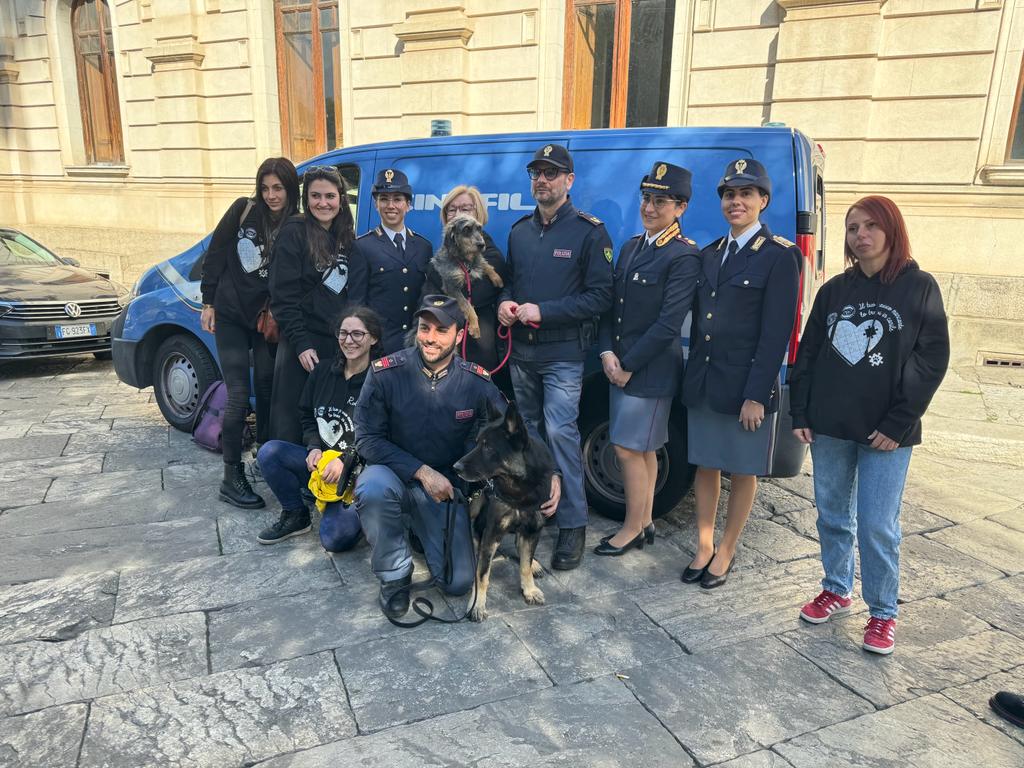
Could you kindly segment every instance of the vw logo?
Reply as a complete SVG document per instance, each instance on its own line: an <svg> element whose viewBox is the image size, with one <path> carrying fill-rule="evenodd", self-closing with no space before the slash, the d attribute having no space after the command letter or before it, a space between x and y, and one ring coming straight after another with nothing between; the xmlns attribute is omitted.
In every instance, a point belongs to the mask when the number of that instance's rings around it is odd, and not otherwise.
<svg viewBox="0 0 1024 768"><path fill-rule="evenodd" d="M82 311L80 306L76 303L70 302L64 305L64 310L67 315L72 318L76 318L80 316Z"/></svg>

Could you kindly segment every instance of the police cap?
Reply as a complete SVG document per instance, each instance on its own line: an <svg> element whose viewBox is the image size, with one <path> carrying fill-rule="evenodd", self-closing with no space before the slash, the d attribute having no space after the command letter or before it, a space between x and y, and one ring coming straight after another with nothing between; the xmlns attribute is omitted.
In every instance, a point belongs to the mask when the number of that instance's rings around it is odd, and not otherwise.
<svg viewBox="0 0 1024 768"><path fill-rule="evenodd" d="M399 193L411 198L413 193L407 177L403 172L397 169L389 168L385 168L377 173L372 189L372 197L376 197L379 193Z"/></svg>
<svg viewBox="0 0 1024 768"><path fill-rule="evenodd" d="M526 166L529 169L545 163L564 171L571 173L573 172L573 159L567 148L561 145L555 144L547 144L537 150L532 161Z"/></svg>
<svg viewBox="0 0 1024 768"><path fill-rule="evenodd" d="M454 325L461 329L465 324L465 318L456 301L448 296L435 294L424 296L420 306L414 314L415 318L425 313L433 315L440 324L446 326Z"/></svg>
<svg viewBox="0 0 1024 768"><path fill-rule="evenodd" d="M640 185L641 192L664 195L688 202L691 196L691 187L692 173L686 169L669 163L659 161L654 163L650 173L645 176Z"/></svg>
<svg viewBox="0 0 1024 768"><path fill-rule="evenodd" d="M729 163L726 168L723 176L719 183L717 190L721 198L726 187L743 187L752 186L758 188L770 198L771 194L771 181L764 166L754 159L740 158Z"/></svg>

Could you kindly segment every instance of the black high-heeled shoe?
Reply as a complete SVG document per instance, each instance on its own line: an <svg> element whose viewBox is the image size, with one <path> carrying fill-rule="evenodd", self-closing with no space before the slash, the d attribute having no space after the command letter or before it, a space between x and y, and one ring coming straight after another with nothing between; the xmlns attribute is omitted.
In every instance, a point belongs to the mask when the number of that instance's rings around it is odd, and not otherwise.
<svg viewBox="0 0 1024 768"><path fill-rule="evenodd" d="M728 575L732 569L735 562L735 553L725 572L720 575L713 574L706 568L703 576L700 581L700 586L705 589L713 589L723 585L726 583ZM712 562L709 560L708 568Z"/></svg>
<svg viewBox="0 0 1024 768"><path fill-rule="evenodd" d="M688 565L684 570L680 578L683 583L696 583L701 582L707 572L707 570L717 553L717 549L715 549L712 556L704 566L700 568L693 568Z"/></svg>
<svg viewBox="0 0 1024 768"><path fill-rule="evenodd" d="M646 544L651 545L654 543L656 530L655 525L653 521L643 529Z"/></svg>
<svg viewBox="0 0 1024 768"><path fill-rule="evenodd" d="M601 556L621 556L631 549L636 548L643 549L645 544L645 535L642 530L638 535L624 545L620 547L615 546L610 543L610 538L606 540L602 540L594 549L594 554Z"/></svg>

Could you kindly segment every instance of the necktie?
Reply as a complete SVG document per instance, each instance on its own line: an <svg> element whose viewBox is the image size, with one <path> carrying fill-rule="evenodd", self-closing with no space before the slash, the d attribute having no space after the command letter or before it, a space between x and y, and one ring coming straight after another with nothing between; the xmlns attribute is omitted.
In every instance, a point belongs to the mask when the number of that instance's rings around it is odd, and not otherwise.
<svg viewBox="0 0 1024 768"><path fill-rule="evenodd" d="M404 247L403 236L401 233L397 233L394 237L394 244L398 251L400 257L404 259Z"/></svg>
<svg viewBox="0 0 1024 768"><path fill-rule="evenodd" d="M735 256L738 250L738 245L737 241L733 240L728 244L727 252L723 260L721 266L723 266L727 263L730 258Z"/></svg>

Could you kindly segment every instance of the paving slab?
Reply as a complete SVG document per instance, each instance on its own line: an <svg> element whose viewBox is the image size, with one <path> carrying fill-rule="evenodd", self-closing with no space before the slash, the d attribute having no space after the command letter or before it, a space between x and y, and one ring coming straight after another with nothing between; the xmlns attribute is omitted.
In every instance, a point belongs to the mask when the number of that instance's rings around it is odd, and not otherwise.
<svg viewBox="0 0 1024 768"><path fill-rule="evenodd" d="M49 477L41 477L37 478L28 478L17 481L0 482L0 510L41 503L54 479Z"/></svg>
<svg viewBox="0 0 1024 768"><path fill-rule="evenodd" d="M141 766L181 765L226 768L240 767L279 754L316 746L330 739L355 735L354 719L345 703L345 691L329 654L320 654L253 670L223 672L202 678L106 697L93 702L79 766L83 768L137 768Z"/></svg>
<svg viewBox="0 0 1024 768"><path fill-rule="evenodd" d="M810 501L814 502L814 493L813 478L810 472L802 472L798 475L790 478L774 478L764 483L765 485L770 484L777 486Z"/></svg>
<svg viewBox="0 0 1024 768"><path fill-rule="evenodd" d="M107 419L134 418L149 418L157 422L162 421L166 423L157 406L148 402L148 397L136 395L119 402L104 406L103 418ZM103 398L98 398L93 402L100 403Z"/></svg>
<svg viewBox="0 0 1024 768"><path fill-rule="evenodd" d="M990 698L998 691L1008 691L1020 694L1024 691L1024 666L1019 666L1006 672L992 675L982 680L943 690L945 696L1020 743L1024 744L1024 729L1003 719L992 710L989 704Z"/></svg>
<svg viewBox="0 0 1024 768"><path fill-rule="evenodd" d="M31 639L68 639L90 628L109 625L113 617L114 603L117 590L118 576L116 572L103 572L91 574L39 581L19 585L0 587L0 645Z"/></svg>
<svg viewBox="0 0 1024 768"><path fill-rule="evenodd" d="M1003 573L973 558L919 535L904 537L901 547L900 570L900 598L909 601L942 594L957 589L1002 578Z"/></svg>
<svg viewBox="0 0 1024 768"><path fill-rule="evenodd" d="M217 524L223 554L232 554L248 551L265 551L268 545L261 544L255 539L259 532L279 519L281 509L272 494L268 494L268 505L265 509L247 510L238 509L215 499L209 503L218 509ZM320 547L318 530L319 520L307 534L287 539L274 545L274 547Z"/></svg>
<svg viewBox="0 0 1024 768"><path fill-rule="evenodd" d="M1024 504L1013 510L990 516L988 519L1014 530L1024 532Z"/></svg>
<svg viewBox="0 0 1024 768"><path fill-rule="evenodd" d="M951 521L917 507L903 503L900 514L900 522L903 535L905 536L936 531L954 525ZM788 513L773 518L774 521L787 526L800 535L818 541L817 522L817 510L812 508Z"/></svg>
<svg viewBox="0 0 1024 768"><path fill-rule="evenodd" d="M820 591L821 565L808 559L757 571L749 570L731 574L726 584L713 590L705 590L696 585L683 584L676 578L675 582L661 587L630 592L630 596L649 617L692 653L699 653L714 650L723 646L779 633L796 628L799 622L798 613L801 606Z"/></svg>
<svg viewBox="0 0 1024 768"><path fill-rule="evenodd" d="M64 451L64 455L69 456L84 453L123 452L165 447L169 445L168 433L170 426L152 426L135 429L93 433L78 433L71 436Z"/></svg>
<svg viewBox="0 0 1024 768"><path fill-rule="evenodd" d="M820 557L820 547L816 540L797 534L774 521L751 519L743 531L741 540L745 548L758 552L776 562L784 562L811 557Z"/></svg>
<svg viewBox="0 0 1024 768"><path fill-rule="evenodd" d="M69 440L69 434L53 434L0 440L0 462L5 462L9 460L19 460L60 456Z"/></svg>
<svg viewBox="0 0 1024 768"><path fill-rule="evenodd" d="M199 492L208 494L210 498L217 499L219 485L223 477L223 463L220 457L211 457L202 462L172 464L163 469L163 486L168 489L183 488L191 488Z"/></svg>
<svg viewBox="0 0 1024 768"><path fill-rule="evenodd" d="M24 437L32 427L32 423L13 423L7 414L3 415L4 424L0 426L0 439L4 440L9 439L14 439Z"/></svg>
<svg viewBox="0 0 1024 768"><path fill-rule="evenodd" d="M446 768L453 766L477 766L481 768L537 768L641 766L645 768L687 768L695 763L621 683L605 676L594 681L539 691L469 710L334 743L291 755L281 756L259 764L261 768Z"/></svg>
<svg viewBox="0 0 1024 768"><path fill-rule="evenodd" d="M939 694L934 694L801 736L773 747L796 768L941 768L957 766L984 766L988 768L1019 768L1024 762L1024 745L1014 741Z"/></svg>
<svg viewBox="0 0 1024 768"><path fill-rule="evenodd" d="M962 523L1012 509L1021 504L1015 498L989 490L983 485L966 485L952 480L951 476L956 474L950 467L936 463L934 469L929 469L927 475L914 477L915 465L912 461L904 494L904 501L957 523Z"/></svg>
<svg viewBox="0 0 1024 768"><path fill-rule="evenodd" d="M679 562L676 575L676 581L685 566L691 562L696 551L697 531L695 520L691 516L685 518L673 517L674 530L670 530L665 533L666 540L678 547L685 555ZM774 563L774 559L749 545L746 536L742 536L737 547L733 571L738 572L746 569L767 567ZM724 502L719 508L719 513L716 519L715 537L716 541L720 539L724 528L726 517ZM775 531L799 539L793 532L776 525ZM748 527L759 521L752 517L748 522Z"/></svg>
<svg viewBox="0 0 1024 768"><path fill-rule="evenodd" d="M452 625L431 625L418 628L415 642L411 643L402 635L335 650L335 657L346 684L350 702L361 732L373 731L412 721L474 707L550 686L551 682L508 626L498 621Z"/></svg>
<svg viewBox="0 0 1024 768"><path fill-rule="evenodd" d="M339 576L323 553L310 552L299 549L283 549L258 555L247 553L215 557L198 557L178 563L122 571L114 620L121 622L148 617L200 610L215 609L263 598L302 594L314 590L334 587L341 583Z"/></svg>
<svg viewBox="0 0 1024 768"><path fill-rule="evenodd" d="M1024 639L1024 575L989 582L985 584L947 593L943 598L948 602L976 616L997 628L1014 634Z"/></svg>
<svg viewBox="0 0 1024 768"><path fill-rule="evenodd" d="M0 463L0 482L18 482L28 478L55 478L59 476L68 476L81 477L85 475L97 474L102 471L103 454L84 454L73 457L54 457L19 460Z"/></svg>
<svg viewBox="0 0 1024 768"><path fill-rule="evenodd" d="M56 477L47 492L45 499L48 503L72 500L79 503L84 502L97 501L128 493L154 493L163 490L162 478L160 469L119 471L79 477L65 475Z"/></svg>
<svg viewBox="0 0 1024 768"><path fill-rule="evenodd" d="M962 552L980 561L1009 574L1016 574L1024 572L1024 533L1006 527L995 521L984 519L980 519L967 522L959 526L928 534L927 538L937 541L957 551Z"/></svg>
<svg viewBox="0 0 1024 768"><path fill-rule="evenodd" d="M1024 502L1024 466L993 465L968 454L963 459L945 456L927 457L946 469L937 472L945 475L947 483L951 478L961 488L973 493L975 489L980 488ZM1024 392L1017 391L1016 397L1024 404ZM914 463L919 459L915 456Z"/></svg>
<svg viewBox="0 0 1024 768"><path fill-rule="evenodd" d="M185 615L146 620L90 630L67 642L30 641L0 647L0 715L18 714L42 708L150 686L155 684L205 675L207 671L206 624L203 614L195 613Z"/></svg>
<svg viewBox="0 0 1024 768"><path fill-rule="evenodd" d="M126 451L110 451L105 454L103 469L104 473L116 471L149 469L156 468L162 469L172 465L196 463L208 463L215 459L209 453L195 446L174 445ZM223 462L218 462L222 470ZM216 491L217 485L213 485L213 490Z"/></svg>
<svg viewBox="0 0 1024 768"><path fill-rule="evenodd" d="M620 672L636 666L683 655L684 651L669 635L656 625L626 596L619 594L560 606L554 610L530 610L503 617L555 683L560 685Z"/></svg>
<svg viewBox="0 0 1024 768"><path fill-rule="evenodd" d="M43 423L64 421L71 415L76 418L85 419L100 419L102 416L103 406L99 405L83 405L75 404L69 415L69 410L67 406L55 409L49 406L42 405L33 413L37 418L41 416L41 420Z"/></svg>
<svg viewBox="0 0 1024 768"><path fill-rule="evenodd" d="M814 507L814 501L775 482L762 481L758 485L755 502L767 508L772 516L790 513Z"/></svg>
<svg viewBox="0 0 1024 768"><path fill-rule="evenodd" d="M45 422L39 422L32 424L27 433L29 436L40 435L69 435L81 432L94 433L110 432L112 424L110 419L67 418L61 421Z"/></svg>
<svg viewBox="0 0 1024 768"><path fill-rule="evenodd" d="M705 654L682 657L629 670L627 683L648 710L703 764L722 762L810 731L875 710L868 702L842 687L777 639L766 638Z"/></svg>
<svg viewBox="0 0 1024 768"><path fill-rule="evenodd" d="M864 617L841 618L816 627L809 624L780 638L835 679L881 708L980 678L1013 666L1024 660L1024 641L1008 633L991 630L988 624L937 599L930 599L902 606L898 626L896 651L891 656L883 657L862 651Z"/></svg>
<svg viewBox="0 0 1024 768"><path fill-rule="evenodd" d="M0 719L0 766L15 768L76 768L79 750L89 708L84 703L65 706L51 707L37 712Z"/></svg>
<svg viewBox="0 0 1024 768"><path fill-rule="evenodd" d="M96 529L0 538L0 560L5 564L0 576L0 583L11 583L76 574L168 562L218 553L214 522L208 519L187 518L161 523L127 526L114 529Z"/></svg>
<svg viewBox="0 0 1024 768"><path fill-rule="evenodd" d="M726 762L717 764L714 768L792 768L791 764L776 753L768 750L761 750Z"/></svg>

